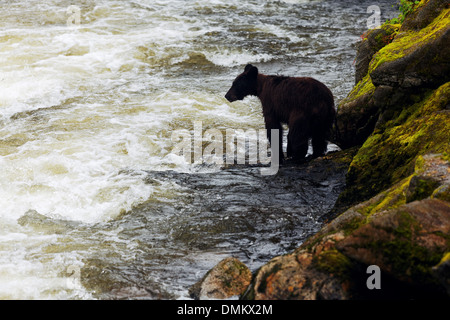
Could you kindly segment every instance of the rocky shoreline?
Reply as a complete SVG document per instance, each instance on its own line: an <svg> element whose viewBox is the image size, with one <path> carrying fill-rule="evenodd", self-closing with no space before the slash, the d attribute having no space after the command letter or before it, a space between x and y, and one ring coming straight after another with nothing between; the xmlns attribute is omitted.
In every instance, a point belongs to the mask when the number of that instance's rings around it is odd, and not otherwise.
<svg viewBox="0 0 450 320"><path fill-rule="evenodd" d="M337 161L349 156L345 190L341 194L324 227L293 252L274 258L253 273L250 283L248 271L239 263L224 263L227 274L234 277L223 277L214 270L195 286L193 297L197 299L207 298L220 299L235 296L245 299L327 299L450 299L450 130L450 10L448 2L440 0L421 0L405 18L402 24L385 24L380 29L369 30L358 45L356 81L355 87L339 105L337 125L340 133L335 141L344 151L328 156ZM240 290L221 290L221 285ZM211 281L211 274L217 279L224 281ZM222 292L216 297L212 292Z"/></svg>

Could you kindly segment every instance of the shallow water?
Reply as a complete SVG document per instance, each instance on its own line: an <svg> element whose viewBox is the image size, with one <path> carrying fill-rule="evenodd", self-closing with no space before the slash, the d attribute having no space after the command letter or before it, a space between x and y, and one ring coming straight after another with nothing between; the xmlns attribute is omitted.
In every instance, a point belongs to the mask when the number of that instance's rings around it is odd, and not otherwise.
<svg viewBox="0 0 450 320"><path fill-rule="evenodd" d="M264 73L315 77L331 87L337 104L354 85L354 45L366 28L368 1L238 1L149 1L83 1L68 11L73 1L0 1L0 208L0 299L53 299L186 298L188 287L202 277L205 272L223 258L234 254L254 269L276 255L292 250L320 228L319 218L330 209L343 185L343 171L329 172L325 168L283 167L276 176L261 176L258 166L230 166L219 171L200 163L192 164L183 157L172 153L174 145L170 135L177 129L194 130L194 121L201 121L203 130L212 129L260 129L264 127L259 101L252 97L230 104L223 98L231 83L247 63L253 63ZM383 21L396 15L391 1L378 1Z"/></svg>

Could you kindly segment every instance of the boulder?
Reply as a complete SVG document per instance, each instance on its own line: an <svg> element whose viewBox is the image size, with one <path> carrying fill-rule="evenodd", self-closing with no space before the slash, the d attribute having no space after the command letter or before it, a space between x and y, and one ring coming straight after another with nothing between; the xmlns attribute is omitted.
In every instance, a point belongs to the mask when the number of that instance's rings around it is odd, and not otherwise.
<svg viewBox="0 0 450 320"><path fill-rule="evenodd" d="M339 104L337 114L337 127L338 133L334 142L342 149L346 149L363 144L367 137L372 133L379 116L379 110L374 103L373 96L375 89L369 76L368 75L359 82L345 99Z"/></svg>
<svg viewBox="0 0 450 320"><path fill-rule="evenodd" d="M433 273L438 280L442 283L446 290L448 296L450 296L450 252L447 252L444 256L441 261L437 266L433 267Z"/></svg>
<svg viewBox="0 0 450 320"><path fill-rule="evenodd" d="M369 30L361 40L356 45L356 50L357 50L355 62L355 84L362 80L367 73L368 72L369 64L372 59L373 55L393 40L399 29L401 25L393 25L387 24L375 29Z"/></svg>
<svg viewBox="0 0 450 320"><path fill-rule="evenodd" d="M442 18L443 21L447 20L447 27L442 27L433 25L429 28L437 27L439 31L426 33L420 38L420 32L416 35L411 35L410 32L400 33L397 37L392 46L387 47L384 51L380 52L380 56L384 55L388 61L382 62L376 58L373 63L380 63L370 74L372 81L375 86L384 85L395 87L411 88L418 87L427 87L434 88L450 80L450 38L450 24L448 24L448 18ZM397 57L391 61L388 57Z"/></svg>
<svg viewBox="0 0 450 320"><path fill-rule="evenodd" d="M230 257L221 261L200 280L189 289L189 293L191 297L197 300L202 299L226 299L234 296L238 296L242 294L251 282L252 274L248 267L236 258Z"/></svg>
<svg viewBox="0 0 450 320"><path fill-rule="evenodd" d="M388 189L374 197L350 208L330 222L293 252L273 259L257 271L249 288L243 296L244 299L292 299L311 300L324 299L328 300L365 299L373 298L390 299L399 299L450 298L449 284L450 220L450 202L436 196L438 191L450 186L450 163L444 154L429 154L417 159L414 173ZM367 286L368 268L374 265L380 268L381 275L381 290L372 290ZM418 195L420 200L409 199L408 192L416 193L415 177L427 178L434 182L433 187Z"/></svg>
<svg viewBox="0 0 450 320"><path fill-rule="evenodd" d="M387 274L399 281L417 286L432 286L435 281L431 269L439 263L444 253L450 249L446 238L450 231L450 204L437 199L425 199L421 201L415 201L382 213L375 217L368 223L358 229L339 243L337 249L352 260L365 265L377 265Z"/></svg>
<svg viewBox="0 0 450 320"><path fill-rule="evenodd" d="M401 27L401 31L414 30L419 30L424 28L428 26L435 18L439 16L442 11L448 6L448 0L429 0L427 1L423 1L419 4L419 8L408 15Z"/></svg>
<svg viewBox="0 0 450 320"><path fill-rule="evenodd" d="M357 83L349 95L339 103L337 114L337 128L339 132L334 142L343 149L362 145L373 132L397 115L404 109L412 105L450 80L450 23L450 9L438 1L422 1L421 5L407 17L402 26L396 25L384 25L379 29L369 31L366 39L359 43L356 64L356 77Z"/></svg>
<svg viewBox="0 0 450 320"><path fill-rule="evenodd" d="M302 247L291 254L280 256L273 259L259 269L248 291L243 295L242 299L267 300L342 300L349 298L346 288L346 284L342 282L343 275L349 262L345 256L332 249L335 243L342 235L336 234L321 240L311 249Z"/></svg>

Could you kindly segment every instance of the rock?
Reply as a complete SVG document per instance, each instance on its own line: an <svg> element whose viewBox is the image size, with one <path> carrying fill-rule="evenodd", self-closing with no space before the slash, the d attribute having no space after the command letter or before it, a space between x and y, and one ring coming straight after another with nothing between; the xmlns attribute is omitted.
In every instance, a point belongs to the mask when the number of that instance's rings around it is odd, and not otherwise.
<svg viewBox="0 0 450 320"><path fill-rule="evenodd" d="M448 4L448 0L429 0L418 10L413 11L412 13L407 16L401 27L401 31L414 30L419 30L424 28L430 24L435 18L439 16L443 9L445 9Z"/></svg>
<svg viewBox="0 0 450 320"><path fill-rule="evenodd" d="M357 52L355 62L355 84L362 80L367 73L368 72L369 64L372 59L373 55L381 49L392 41L399 29L401 25L383 25L381 28L369 30L365 38L364 38L359 42L356 45Z"/></svg>
<svg viewBox="0 0 450 320"><path fill-rule="evenodd" d="M442 283L446 290L448 296L450 296L450 252L447 252L437 266L433 267L433 273L438 280Z"/></svg>
<svg viewBox="0 0 450 320"><path fill-rule="evenodd" d="M420 157L416 163L419 163L419 168L416 168L416 173L412 178L406 191L406 202L410 202L430 197L439 186L450 185L450 179L448 172L450 169L448 161L447 161L436 155L431 154ZM435 194L435 197L439 198L439 196L445 188L441 188L439 192Z"/></svg>
<svg viewBox="0 0 450 320"><path fill-rule="evenodd" d="M381 63L377 68L373 70L370 74L372 81L375 86L384 85L395 87L411 88L416 87L427 87L434 88L446 82L450 81L450 45L450 24L447 27L442 29L431 37L428 34L419 40L408 34L403 35L399 34L391 47L387 47L383 53L386 57L398 55L402 55L399 58ZM419 43L415 44L409 44L414 41Z"/></svg>
<svg viewBox="0 0 450 320"><path fill-rule="evenodd" d="M293 252L273 259L259 269L243 299L295 299L310 300L323 299L332 300L383 298L397 299L450 298L449 287L448 253L450 249L449 237L450 231L450 202L435 197L438 190L450 185L450 166L444 154L428 154L418 158L415 165L415 172L385 191L366 201L353 206L330 222ZM426 178L436 182L436 190L420 194L420 200L408 201L407 190L416 190L415 177ZM367 288L366 281L368 277L366 270L371 264L380 267L382 291L374 291Z"/></svg>
<svg viewBox="0 0 450 320"><path fill-rule="evenodd" d="M441 186L440 186L437 188L435 190L432 195L433 198L442 199L442 200L450 202L450 186L448 183L447 185Z"/></svg>
<svg viewBox="0 0 450 320"><path fill-rule="evenodd" d="M338 250L351 259L365 265L377 265L385 272L399 281L419 285L433 285L434 279L431 273L431 268L439 263L443 254L450 249L447 243L446 235L450 234L450 203L435 199L424 199L426 200L412 202L382 213L341 241L337 246Z"/></svg>
<svg viewBox="0 0 450 320"><path fill-rule="evenodd" d="M407 17L400 30L393 42L379 51L370 62L369 71L374 86L384 85L407 88L424 87L436 88L450 80L450 48L448 44L450 40L450 28L449 21L450 11L443 0L429 1Z"/></svg>
<svg viewBox="0 0 450 320"><path fill-rule="evenodd" d="M408 28L402 26L398 32L399 25L385 25L381 28L369 31L366 39L358 44L358 52L356 64L356 77L357 83L348 96L339 103L337 114L337 127L339 132L334 142L343 149L363 144L370 135L379 127L398 115L397 111L415 104L418 99L425 99L426 93L419 98L413 96L427 91L424 89L434 90L450 81L450 27L449 20L450 10L436 1L430 1L413 12L405 21L411 24ZM421 30L412 26L425 25ZM386 40L386 36L395 36L391 42L390 38ZM430 10L422 15L421 10ZM423 22L417 22L414 17Z"/></svg>
<svg viewBox="0 0 450 320"><path fill-rule="evenodd" d="M232 257L230 257L221 261L212 269L198 282L189 289L190 296L195 299L225 299L242 294L251 282L252 274L248 267L237 259Z"/></svg>
<svg viewBox="0 0 450 320"><path fill-rule="evenodd" d="M340 266L347 263L347 259L339 253L330 251L329 248L333 246L336 240L332 236L319 243L320 247L314 246L318 251L306 249L302 247L293 253L277 257L270 261L259 270L255 276L250 288L243 297L243 299L266 300L343 300L349 298L344 285L339 277L341 272L346 269ZM330 264L323 263L330 260Z"/></svg>

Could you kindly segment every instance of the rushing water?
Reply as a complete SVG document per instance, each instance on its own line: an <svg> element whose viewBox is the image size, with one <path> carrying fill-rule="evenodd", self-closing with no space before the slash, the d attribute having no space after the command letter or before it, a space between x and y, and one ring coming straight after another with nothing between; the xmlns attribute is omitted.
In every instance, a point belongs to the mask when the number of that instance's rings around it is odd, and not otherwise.
<svg viewBox="0 0 450 320"><path fill-rule="evenodd" d="M354 44L366 28L368 5L380 5L383 21L396 15L391 5L396 1L344 1L198 0L72 1L0 0L0 299L31 299L186 298L188 287L202 277L205 272L223 258L234 254L254 269L274 256L292 250L320 227L319 217L332 207L342 186L344 173L304 167L283 167L276 176L262 176L256 166L233 166L218 171L201 164L192 165L183 157L173 154L172 132L176 129L193 130L194 121L201 121L203 128L257 130L264 127L259 102L254 97L230 104L223 98L233 79L250 61L264 73L317 77L331 88L338 103L353 86Z"/></svg>

